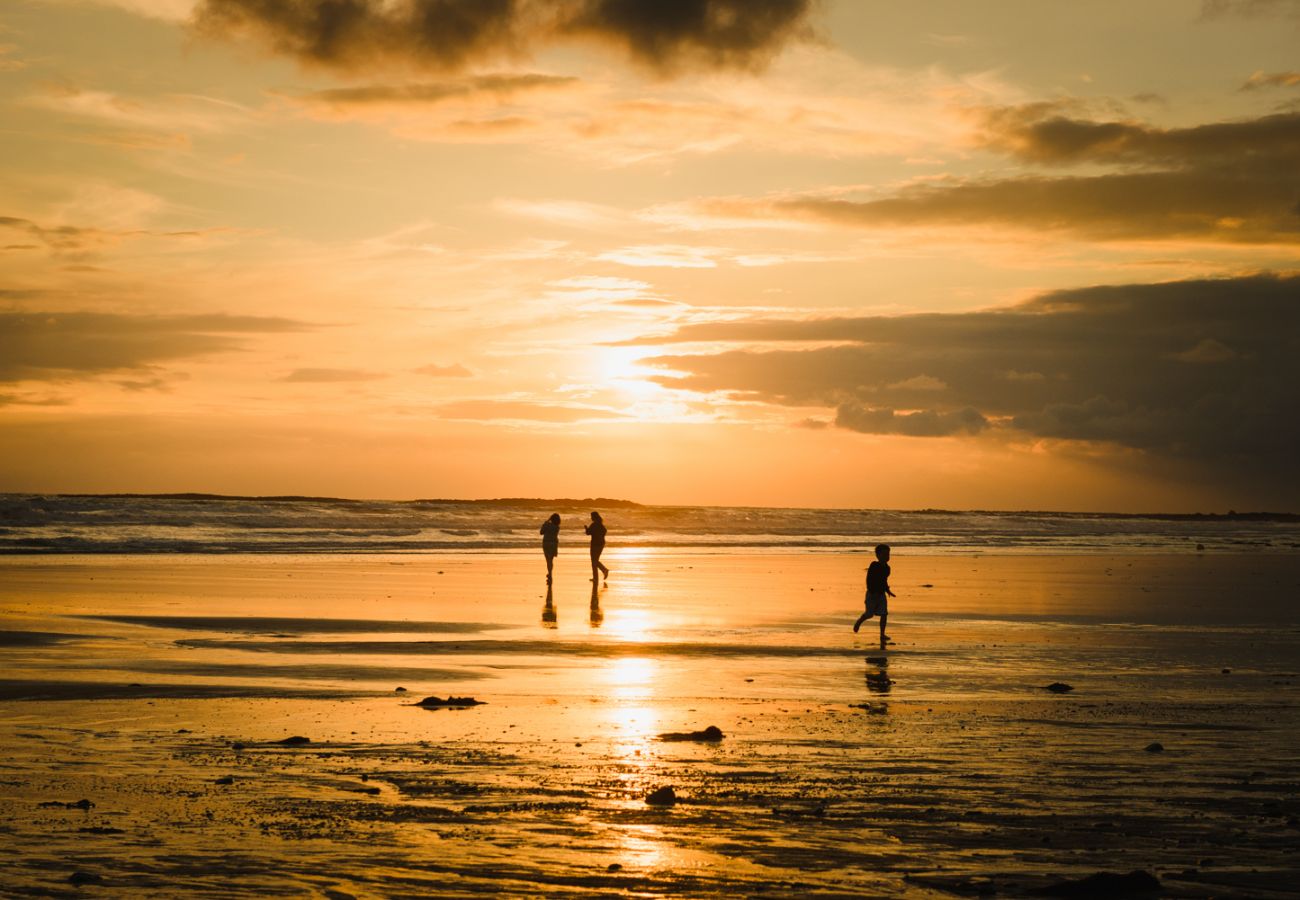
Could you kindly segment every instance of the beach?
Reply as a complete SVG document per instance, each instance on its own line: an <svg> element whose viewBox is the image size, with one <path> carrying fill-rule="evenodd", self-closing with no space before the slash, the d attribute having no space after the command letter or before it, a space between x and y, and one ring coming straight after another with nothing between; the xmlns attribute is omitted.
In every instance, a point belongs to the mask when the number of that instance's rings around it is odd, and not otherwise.
<svg viewBox="0 0 1300 900"><path fill-rule="evenodd" d="M15 896L82 896L97 886L116 895L358 898L543 894L883 896L1024 895L1099 873L1148 872L1168 897L1288 897L1300 888L1300 615L1294 609L1300 557L1292 553L894 555L888 647L881 649L874 621L855 636L867 554L611 547L609 586L593 590L585 551L564 545L548 603L541 553L86 555L0 557L0 748L4 846L0 892ZM474 697L479 706L423 708L423 698ZM715 726L721 739L663 740ZM667 786L675 803L647 804L647 795Z"/></svg>

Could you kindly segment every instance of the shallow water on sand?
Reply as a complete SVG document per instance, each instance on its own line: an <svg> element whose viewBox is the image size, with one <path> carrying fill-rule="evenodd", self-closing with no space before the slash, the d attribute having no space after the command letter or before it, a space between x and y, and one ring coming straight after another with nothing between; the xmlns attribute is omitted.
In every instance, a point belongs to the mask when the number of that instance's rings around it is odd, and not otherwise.
<svg viewBox="0 0 1300 900"><path fill-rule="evenodd" d="M0 811L6 854L0 858L0 893L72 897L75 870L125 890L176 896L402 896L565 893L842 895L1013 894L1098 871L1149 870L1172 896L1289 896L1300 879L1300 616L1292 608L1300 573L1297 556L897 558L888 645L881 651L872 622L858 635L864 555L738 556L611 550L612 582L593 593L579 554L562 557L549 603L533 555L363 557L75 558L0 560ZM415 699L470 694L486 704L463 710L425 710ZM663 742L657 735L714 725L726 735L720 742ZM677 805L654 808L644 796L671 784ZM294 734L311 739L300 747L275 743ZM1054 695L1043 688L1059 680L1075 689Z"/></svg>

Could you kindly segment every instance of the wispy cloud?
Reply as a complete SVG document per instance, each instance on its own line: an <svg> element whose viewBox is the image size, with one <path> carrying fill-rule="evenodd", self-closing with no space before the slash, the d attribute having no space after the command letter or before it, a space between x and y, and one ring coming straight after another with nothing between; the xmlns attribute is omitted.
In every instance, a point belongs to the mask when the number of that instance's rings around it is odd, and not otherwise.
<svg viewBox="0 0 1300 900"><path fill-rule="evenodd" d="M1266 73L1258 70L1250 76L1242 85L1240 89L1244 91L1249 91L1272 87L1278 87L1287 88L1300 86L1300 72L1292 71Z"/></svg>
<svg viewBox="0 0 1300 900"><path fill-rule="evenodd" d="M481 399L460 401L438 405L434 410L441 418L506 422L514 421L556 423L571 423L589 420L616 419L624 417L622 413L605 408L576 404L551 403L522 400Z"/></svg>
<svg viewBox="0 0 1300 900"><path fill-rule="evenodd" d="M131 97L109 91L84 88L68 84L47 84L39 92L28 97L25 102L29 105L66 115L113 125L170 134L225 132L248 120L254 114L251 110L231 101L193 94L163 94L145 97Z"/></svg>
<svg viewBox="0 0 1300 900"><path fill-rule="evenodd" d="M309 368L294 369L278 380L290 383L323 383L327 384L336 383L369 381L381 379L388 377L385 373L346 368Z"/></svg>
<svg viewBox="0 0 1300 900"><path fill-rule="evenodd" d="M458 363L448 365L430 364L419 367L414 370L416 373L428 376L443 378L447 377L456 378L465 378L472 377L473 373L466 367Z"/></svg>

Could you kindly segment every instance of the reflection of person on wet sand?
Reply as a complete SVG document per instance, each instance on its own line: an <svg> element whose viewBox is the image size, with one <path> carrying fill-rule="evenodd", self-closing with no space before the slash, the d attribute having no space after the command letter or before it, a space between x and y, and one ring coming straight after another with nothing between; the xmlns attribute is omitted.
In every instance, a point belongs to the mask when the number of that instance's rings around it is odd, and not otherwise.
<svg viewBox="0 0 1300 900"><path fill-rule="evenodd" d="M600 627L603 621L603 613L600 607L599 598L599 589L597 584L593 581L590 605L590 615L589 622L591 627L596 628Z"/></svg>
<svg viewBox="0 0 1300 900"><path fill-rule="evenodd" d="M561 519L557 513L553 513L540 527L539 532L542 536L542 548L546 560L547 576L547 584L551 585L554 558L558 553L558 535Z"/></svg>
<svg viewBox="0 0 1300 900"><path fill-rule="evenodd" d="M865 682L869 693L888 695L890 692L893 682L888 673L888 667L889 661L887 656L868 656L866 659L867 667L865 675Z"/></svg>
<svg viewBox="0 0 1300 900"><path fill-rule="evenodd" d="M863 623L874 616L879 616L881 647L890 642L885 632L888 612L888 597L895 596L888 585L890 549L889 545L881 544L875 548L876 560L871 563L867 570L866 583L865 610L853 626L853 631L857 633Z"/></svg>
<svg viewBox="0 0 1300 900"><path fill-rule="evenodd" d="M591 536L590 552L592 565L592 584L598 583L598 571L603 574L607 582L609 569L599 560L605 545L605 540L607 529L603 522L601 515L593 510L591 514L591 522L585 528L585 533Z"/></svg>
<svg viewBox="0 0 1300 900"><path fill-rule="evenodd" d="M556 628L558 619L556 609L553 602L552 587L548 584L541 620L543 627L552 628Z"/></svg>

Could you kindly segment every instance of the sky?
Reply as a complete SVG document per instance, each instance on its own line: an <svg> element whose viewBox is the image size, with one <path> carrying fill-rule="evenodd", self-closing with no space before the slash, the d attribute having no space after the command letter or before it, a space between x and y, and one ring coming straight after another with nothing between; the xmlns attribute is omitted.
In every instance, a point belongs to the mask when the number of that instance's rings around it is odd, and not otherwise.
<svg viewBox="0 0 1300 900"><path fill-rule="evenodd" d="M1295 0L1099 0L1088 2L917 0L6 0L0 21L0 490L27 492L204 492L393 498L610 497L669 504L1211 512L1300 508L1300 3Z"/></svg>

